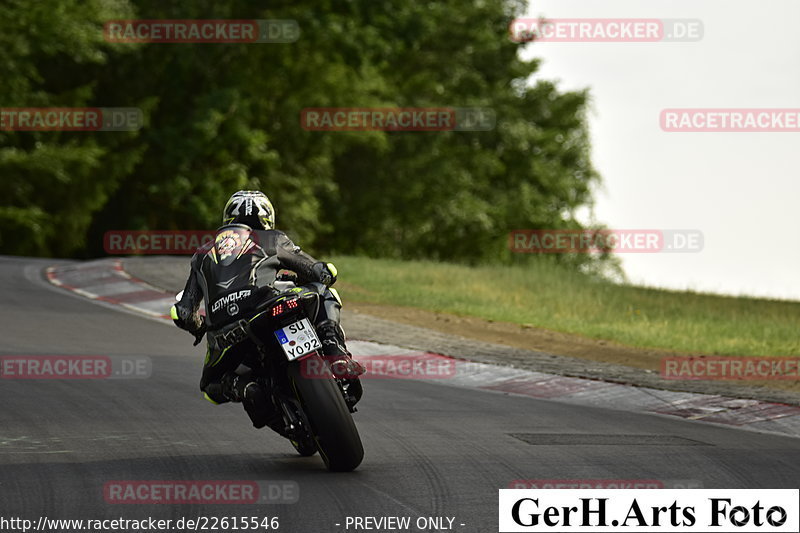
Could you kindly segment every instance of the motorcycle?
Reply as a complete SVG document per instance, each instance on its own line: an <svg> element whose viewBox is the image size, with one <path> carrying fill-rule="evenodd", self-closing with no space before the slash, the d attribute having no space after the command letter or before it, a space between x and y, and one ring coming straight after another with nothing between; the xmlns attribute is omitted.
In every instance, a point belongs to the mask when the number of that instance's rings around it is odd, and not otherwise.
<svg viewBox="0 0 800 533"><path fill-rule="evenodd" d="M352 471L362 462L364 452L361 439L352 417L361 392L359 380L332 373L329 365L322 357L322 346L311 320L317 313L321 296L311 287L293 287L258 304L252 318L239 320L220 329L213 335L218 349L225 351L235 347L245 353L236 374L249 383L255 381L267 395L268 413L260 413L268 418L267 426L290 441L300 456L311 456L318 452L329 471Z"/></svg>

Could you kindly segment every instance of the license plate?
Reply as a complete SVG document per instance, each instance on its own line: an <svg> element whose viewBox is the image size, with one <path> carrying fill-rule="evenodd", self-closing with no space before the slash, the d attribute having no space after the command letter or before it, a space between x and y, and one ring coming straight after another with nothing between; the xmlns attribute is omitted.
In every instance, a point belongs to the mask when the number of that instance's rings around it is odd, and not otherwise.
<svg viewBox="0 0 800 533"><path fill-rule="evenodd" d="M290 361L321 348L321 344L315 332L308 319L305 318L274 332L288 360Z"/></svg>

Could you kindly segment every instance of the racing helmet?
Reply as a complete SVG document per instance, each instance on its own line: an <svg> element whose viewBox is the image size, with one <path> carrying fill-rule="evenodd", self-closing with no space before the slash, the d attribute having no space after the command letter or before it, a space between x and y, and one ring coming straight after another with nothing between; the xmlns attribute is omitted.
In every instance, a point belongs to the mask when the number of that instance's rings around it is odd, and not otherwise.
<svg viewBox="0 0 800 533"><path fill-rule="evenodd" d="M241 190L233 194L227 202L224 207L222 220L223 224L229 224L236 223L245 224L254 229L260 229L262 230L273 229L275 224L275 211L270 201L266 195L259 191L249 191Z"/></svg>

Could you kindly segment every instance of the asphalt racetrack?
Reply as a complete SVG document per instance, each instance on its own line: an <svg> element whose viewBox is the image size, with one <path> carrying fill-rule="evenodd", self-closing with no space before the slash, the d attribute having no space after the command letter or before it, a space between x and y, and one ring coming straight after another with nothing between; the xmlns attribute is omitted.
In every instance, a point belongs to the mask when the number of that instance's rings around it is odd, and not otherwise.
<svg viewBox="0 0 800 533"><path fill-rule="evenodd" d="M452 530L472 533L497 531L498 490L517 480L662 480L666 486L678 479L708 488L796 488L800 473L800 440L664 417L574 406L524 397L408 380L365 380L365 396L355 417L365 448L365 460L355 473L327 473L319 457L300 458L285 440L266 430L254 430L239 405L214 406L203 400L197 386L205 348L191 346L191 337L175 328L85 300L46 283L41 270L57 261L0 258L0 323L3 329L0 356L88 355L150 357L153 375L145 379L0 379L0 517L67 519L219 517L230 516L279 517L279 531L320 533L346 531L347 517L452 517ZM103 492L109 482L122 480L278 480L296 483L300 498L293 504L109 504Z"/></svg>

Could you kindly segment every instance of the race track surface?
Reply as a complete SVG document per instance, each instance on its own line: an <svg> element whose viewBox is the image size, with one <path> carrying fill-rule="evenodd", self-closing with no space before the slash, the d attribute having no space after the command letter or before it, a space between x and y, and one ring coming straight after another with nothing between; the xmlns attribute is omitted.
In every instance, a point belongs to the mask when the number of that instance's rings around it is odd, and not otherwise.
<svg viewBox="0 0 800 533"><path fill-rule="evenodd" d="M666 417L573 406L524 397L408 380L365 380L365 396L355 417L365 446L365 461L355 473L327 473L318 457L302 458L278 435L253 429L239 405L214 406L202 399L197 386L204 353L187 334L154 321L90 302L47 284L41 270L56 262L2 257L0 264L0 320L2 331L1 355L90 355L151 357L153 375L146 379L55 380L0 379L0 516L90 519L117 518L224 516L278 516L281 532L343 532L347 516L454 516L454 530L468 532L497 531L497 490L516 480L632 480L691 481L706 488L796 488L800 473L800 443L798 439L700 424ZM104 498L103 485L118 480L284 480L298 483L299 502L279 505L197 505L109 504ZM532 434L533 445L510 434ZM601 435L621 436L611 445Z"/></svg>

